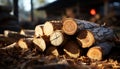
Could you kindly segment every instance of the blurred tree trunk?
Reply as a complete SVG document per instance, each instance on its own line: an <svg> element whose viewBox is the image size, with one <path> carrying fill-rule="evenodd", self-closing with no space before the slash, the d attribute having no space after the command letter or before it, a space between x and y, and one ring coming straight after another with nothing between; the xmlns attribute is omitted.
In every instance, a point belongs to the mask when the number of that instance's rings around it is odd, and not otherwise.
<svg viewBox="0 0 120 69"><path fill-rule="evenodd" d="M31 21L33 22L34 21L34 17L33 6L33 0L31 0Z"/></svg>
<svg viewBox="0 0 120 69"><path fill-rule="evenodd" d="M13 0L13 4L14 10L14 14L16 17L18 22L18 16L19 18L18 13L18 8L19 10L18 4L18 0Z"/></svg>

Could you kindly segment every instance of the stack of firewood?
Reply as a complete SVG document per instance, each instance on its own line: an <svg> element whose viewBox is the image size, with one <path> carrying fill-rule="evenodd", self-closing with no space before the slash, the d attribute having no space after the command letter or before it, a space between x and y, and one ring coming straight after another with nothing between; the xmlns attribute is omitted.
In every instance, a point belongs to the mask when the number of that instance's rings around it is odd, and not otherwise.
<svg viewBox="0 0 120 69"><path fill-rule="evenodd" d="M98 60L102 60L102 58L106 55L108 55L110 51L114 44L113 44L112 40L114 37L113 30L109 28L104 27L94 23L82 20L69 18L67 18L60 21L47 21L43 24L41 25L37 25L35 28L35 30L21 30L20 34L25 36L25 38L23 38L19 39L15 44L10 45L12 48L12 45L16 46L22 49L28 49L30 50L35 49L40 52L46 55L52 55L56 56L63 55L63 54L70 57L71 58L77 58L81 56L84 51L84 50L81 49L88 49L86 55L87 56L92 59ZM30 38L26 38L26 37L30 36L28 37ZM8 48L10 48L9 46Z"/></svg>

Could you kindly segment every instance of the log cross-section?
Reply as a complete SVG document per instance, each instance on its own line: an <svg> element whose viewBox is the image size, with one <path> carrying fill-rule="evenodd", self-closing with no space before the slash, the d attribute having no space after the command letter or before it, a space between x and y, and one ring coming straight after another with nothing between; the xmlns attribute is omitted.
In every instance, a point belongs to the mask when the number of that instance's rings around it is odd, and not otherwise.
<svg viewBox="0 0 120 69"><path fill-rule="evenodd" d="M55 46L59 46L63 43L64 39L64 36L62 32L63 31L57 30L50 35L50 40L51 44Z"/></svg>
<svg viewBox="0 0 120 69"><path fill-rule="evenodd" d="M87 48L93 45L95 41L94 36L91 31L87 30L83 30L79 32L76 38L77 38L78 43L83 47L81 48Z"/></svg>

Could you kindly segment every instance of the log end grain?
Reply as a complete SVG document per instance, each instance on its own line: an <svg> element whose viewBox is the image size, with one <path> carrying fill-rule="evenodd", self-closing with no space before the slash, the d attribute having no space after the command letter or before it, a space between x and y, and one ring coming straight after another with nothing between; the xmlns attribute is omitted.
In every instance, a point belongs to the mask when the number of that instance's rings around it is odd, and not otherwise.
<svg viewBox="0 0 120 69"><path fill-rule="evenodd" d="M46 48L46 44L44 39L42 38L34 38L33 41L34 44L39 51L44 52Z"/></svg>
<svg viewBox="0 0 120 69"><path fill-rule="evenodd" d="M103 56L101 48L96 46L97 47L93 47L88 50L87 56L92 59L97 60L102 60L102 56Z"/></svg>
<svg viewBox="0 0 120 69"><path fill-rule="evenodd" d="M63 49L66 55L67 55L72 58L78 58L80 55L80 49L76 42L72 41L69 42L65 45Z"/></svg>
<svg viewBox="0 0 120 69"><path fill-rule="evenodd" d="M78 26L77 28L77 24L72 18L70 19L69 17L67 20L66 18L63 22L63 27L62 28L65 33L69 35L74 35L76 33Z"/></svg>
<svg viewBox="0 0 120 69"><path fill-rule="evenodd" d="M47 21L48 22L45 22L43 29L45 35L48 36L53 33L54 30L53 27L52 23Z"/></svg>
<svg viewBox="0 0 120 69"><path fill-rule="evenodd" d="M35 28L35 37L38 37L43 36L43 26L45 25L37 25Z"/></svg>
<svg viewBox="0 0 120 69"><path fill-rule="evenodd" d="M86 48L92 46L95 41L94 35L92 34L93 33L87 30L83 30L79 32L77 37L76 37L78 41L78 43L83 47L81 48Z"/></svg>
<svg viewBox="0 0 120 69"><path fill-rule="evenodd" d="M61 45L62 44L64 40L63 33L61 31L57 30L55 32L50 35L50 41L52 45L57 46Z"/></svg>

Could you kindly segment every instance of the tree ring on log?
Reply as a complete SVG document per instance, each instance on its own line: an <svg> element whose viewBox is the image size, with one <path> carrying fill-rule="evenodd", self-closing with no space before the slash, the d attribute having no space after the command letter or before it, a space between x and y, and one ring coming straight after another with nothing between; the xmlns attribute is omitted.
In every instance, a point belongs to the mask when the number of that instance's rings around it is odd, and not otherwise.
<svg viewBox="0 0 120 69"><path fill-rule="evenodd" d="M93 47L88 50L87 56L92 59L99 60L103 59L102 58L102 54L103 56L101 48L96 46L97 47Z"/></svg>
<svg viewBox="0 0 120 69"><path fill-rule="evenodd" d="M65 33L69 35L74 35L76 33L77 29L77 24L73 19L69 19L69 18L65 20L64 20L63 24L63 28L62 28Z"/></svg>

